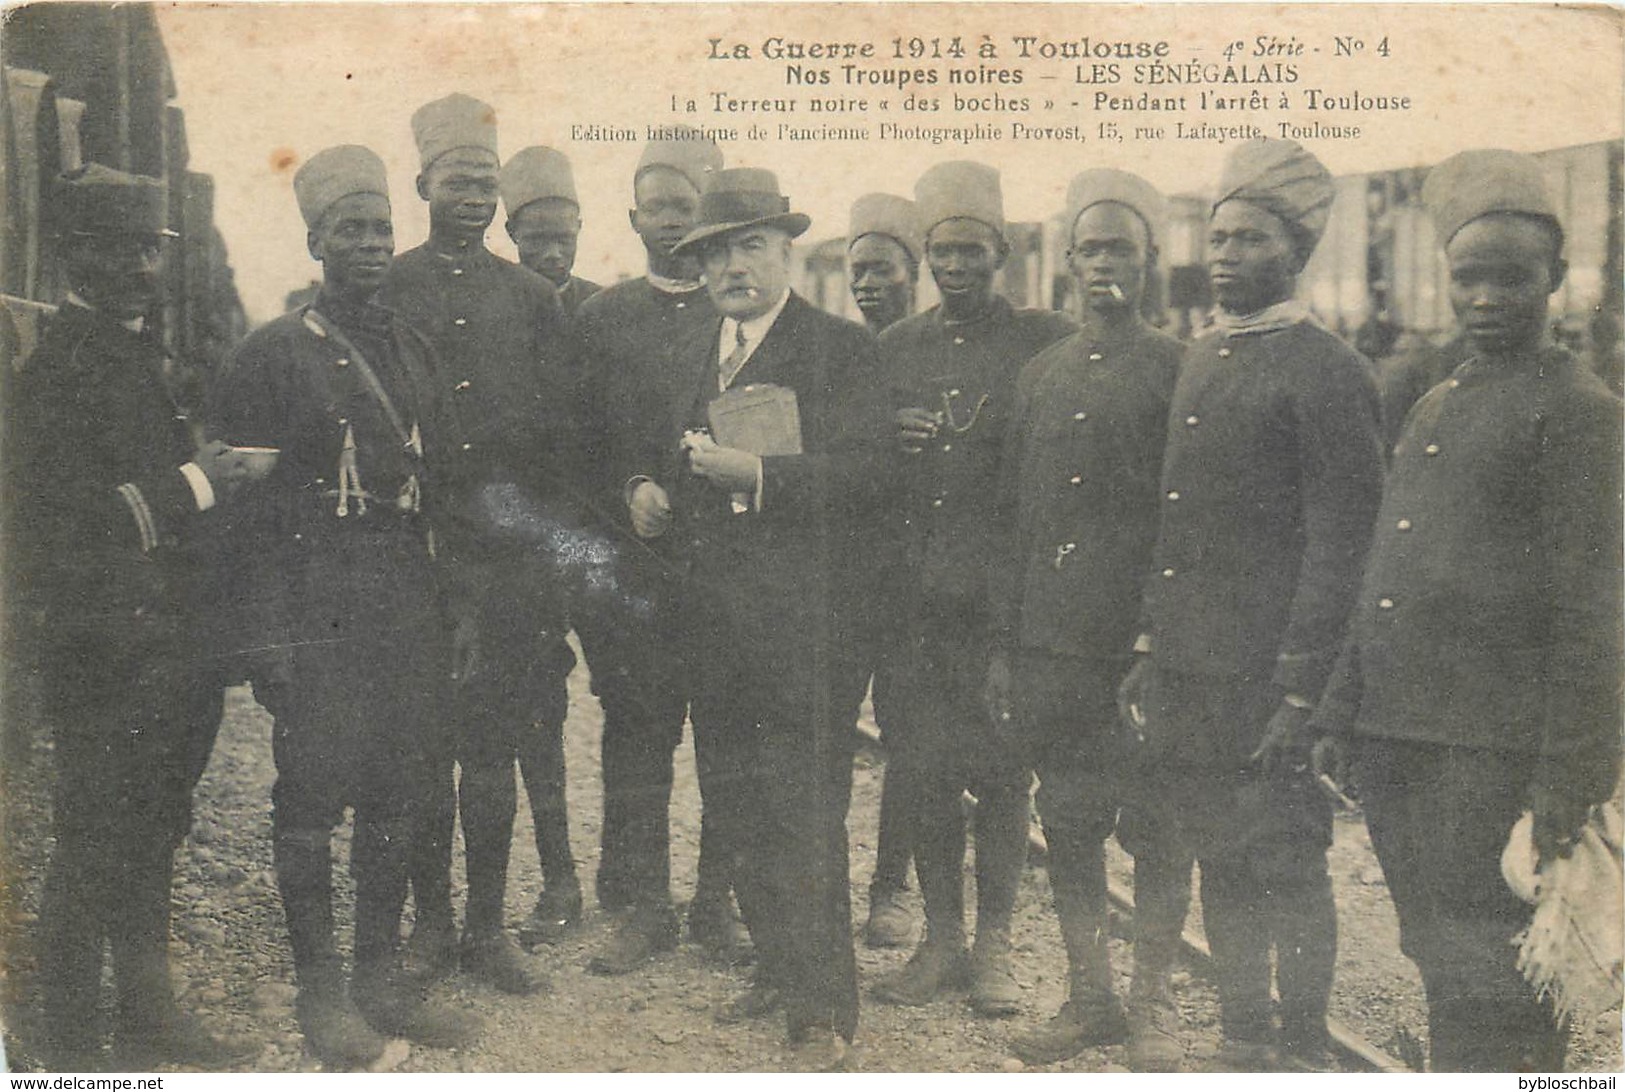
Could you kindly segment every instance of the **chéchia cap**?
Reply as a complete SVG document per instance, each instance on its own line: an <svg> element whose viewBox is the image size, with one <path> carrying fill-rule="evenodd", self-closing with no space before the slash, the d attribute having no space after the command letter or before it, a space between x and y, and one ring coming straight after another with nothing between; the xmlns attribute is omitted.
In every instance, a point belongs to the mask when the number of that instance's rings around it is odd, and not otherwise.
<svg viewBox="0 0 1625 1092"><path fill-rule="evenodd" d="M907 252L912 261L918 263L922 256L923 245L916 205L906 198L888 193L870 193L858 198L851 207L849 230L847 236L848 248L864 235L877 234L893 239Z"/></svg>
<svg viewBox="0 0 1625 1092"><path fill-rule="evenodd" d="M938 224L948 219L965 218L981 221L1003 237L1005 229L1000 173L992 167L969 161L950 161L929 168L916 183L914 193L921 230L927 238Z"/></svg>
<svg viewBox="0 0 1625 1092"><path fill-rule="evenodd" d="M706 241L739 229L770 225L795 237L804 233L810 225L810 219L806 214L790 211L788 198L781 194L776 176L771 171L757 168L735 168L720 171L701 195L697 226L673 248L673 254L688 251Z"/></svg>
<svg viewBox="0 0 1625 1092"><path fill-rule="evenodd" d="M1437 243L1442 247L1470 221L1491 213L1516 213L1542 218L1550 222L1561 233L1562 229L1540 163L1528 155L1500 149L1481 149L1460 152L1431 169L1424 183L1421 198L1432 219Z"/></svg>
<svg viewBox="0 0 1625 1092"><path fill-rule="evenodd" d="M472 148L487 151L494 156L498 154L495 110L477 99L462 93L454 93L420 107L411 117L411 128L419 151L421 168L426 169L442 155L456 148Z"/></svg>
<svg viewBox="0 0 1625 1092"><path fill-rule="evenodd" d="M57 231L81 235L134 234L175 235L168 228L168 199L166 186L159 179L123 172L95 162L58 177L52 197L53 212Z"/></svg>
<svg viewBox="0 0 1625 1092"><path fill-rule="evenodd" d="M385 167L381 159L369 149L358 145L341 145L322 150L305 162L294 175L293 184L300 211L308 228L315 228L326 211L341 198L358 193L377 194L389 199Z"/></svg>
<svg viewBox="0 0 1625 1092"><path fill-rule="evenodd" d="M657 167L671 168L684 175L694 186L697 191L704 192L713 177L723 169L723 155L715 141L697 129L684 125L673 125L664 128L671 136L649 141L643 151L634 174L634 183L645 171Z"/></svg>
<svg viewBox="0 0 1625 1092"><path fill-rule="evenodd" d="M509 220L531 202L546 199L561 199L579 205L571 164L564 154L554 149L541 146L530 146L516 153L501 167L498 180L500 194Z"/></svg>
<svg viewBox="0 0 1625 1092"><path fill-rule="evenodd" d="M1332 176L1316 157L1294 141L1259 137L1238 145L1225 162L1213 211L1229 200L1241 200L1263 209L1287 224L1297 237L1303 257L1312 251L1327 226L1336 192Z"/></svg>
<svg viewBox="0 0 1625 1092"><path fill-rule="evenodd" d="M1066 201L1066 219L1069 241L1080 217L1089 207L1106 202L1121 204L1135 212L1146 225L1153 246L1161 237L1166 215L1166 203L1161 193L1141 177L1129 172L1108 168L1100 168L1082 172L1073 178L1068 187Z"/></svg>

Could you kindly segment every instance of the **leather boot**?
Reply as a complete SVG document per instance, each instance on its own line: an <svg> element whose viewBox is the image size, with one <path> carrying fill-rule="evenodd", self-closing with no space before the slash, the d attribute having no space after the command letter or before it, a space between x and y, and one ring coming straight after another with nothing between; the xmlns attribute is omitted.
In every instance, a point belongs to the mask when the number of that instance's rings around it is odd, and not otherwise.
<svg viewBox="0 0 1625 1092"><path fill-rule="evenodd" d="M1266 910L1260 882L1245 862L1203 860L1201 870L1201 893L1205 931L1212 950L1214 975L1221 1003L1221 1022L1225 1039L1244 1044L1269 1043L1275 1039L1271 1020L1269 934L1263 926Z"/></svg>
<svg viewBox="0 0 1625 1092"><path fill-rule="evenodd" d="M970 957L966 950L962 933L935 937L928 932L926 939L921 943L903 968L884 977L874 985L873 995L884 1003L914 1007L927 1005L946 992L964 988L969 981Z"/></svg>
<svg viewBox="0 0 1625 1092"><path fill-rule="evenodd" d="M686 914L685 928L690 941L704 949L712 961L729 966L747 965L753 957L750 941L729 894L723 890L720 900L713 896L706 901L696 898L690 905Z"/></svg>
<svg viewBox="0 0 1625 1092"><path fill-rule="evenodd" d="M1270 933L1276 948L1276 977L1280 1003L1281 1026L1280 1047L1288 1062L1304 1063L1312 1069L1324 1069L1329 1045L1326 1017L1335 971L1337 939L1336 910L1329 877L1322 866L1318 875L1307 876L1303 884L1276 887L1269 896Z"/></svg>
<svg viewBox="0 0 1625 1092"><path fill-rule="evenodd" d="M1177 1072L1183 1063L1185 1052L1180 1036L1182 1021L1171 992L1170 974L1189 907L1191 862L1188 854L1169 843L1137 848L1134 866L1135 903L1134 968L1128 1003L1126 1059L1131 1072Z"/></svg>
<svg viewBox="0 0 1625 1092"><path fill-rule="evenodd" d="M427 786L427 797L417 806L417 820L405 839L409 854L409 881L415 908L413 929L406 955L406 967L413 975L429 981L443 977L456 969L458 958L458 936L450 893L451 856L458 806L454 764L448 755ZM357 816L357 836L362 824Z"/></svg>
<svg viewBox="0 0 1625 1092"><path fill-rule="evenodd" d="M882 888L878 883L870 887L868 916L864 931L865 944L871 948L898 948L907 945L916 934L916 926L908 910L901 903L901 888Z"/></svg>
<svg viewBox="0 0 1625 1092"><path fill-rule="evenodd" d="M373 1029L387 1036L402 1038L430 1047L452 1049L470 1046L480 1038L484 1029L484 1021L475 1013L430 1001L424 994L422 984L406 974L391 959L357 962L352 988L356 1007Z"/></svg>
<svg viewBox="0 0 1625 1092"><path fill-rule="evenodd" d="M617 922L609 940L589 959L588 970L595 975L613 976L632 972L659 953L673 950L677 943L679 929L675 913L669 905L637 905L630 910Z"/></svg>
<svg viewBox="0 0 1625 1092"><path fill-rule="evenodd" d="M1026 840L1029 820L1028 797L1025 784L1018 792L1014 786L1006 785L984 791L976 812L975 870L977 885L977 919L975 944L972 951L970 1003L974 1011L983 1016L1010 1016L1020 1011L1021 991L1011 964L1010 929L1016 897L1027 856Z"/></svg>
<svg viewBox="0 0 1625 1092"><path fill-rule="evenodd" d="M465 932L460 948L461 970L471 977L509 995L526 996L546 992L552 985L547 975L531 964L516 942L501 928L478 934Z"/></svg>

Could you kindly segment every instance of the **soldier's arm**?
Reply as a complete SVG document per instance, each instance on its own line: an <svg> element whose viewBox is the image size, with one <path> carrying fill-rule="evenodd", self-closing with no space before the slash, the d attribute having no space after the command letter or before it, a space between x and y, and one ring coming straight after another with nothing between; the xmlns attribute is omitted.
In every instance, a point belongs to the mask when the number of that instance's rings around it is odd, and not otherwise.
<svg viewBox="0 0 1625 1092"><path fill-rule="evenodd" d="M1274 681L1290 697L1312 702L1322 691L1343 641L1347 619L1357 594L1381 496L1383 467L1376 395L1365 361L1345 348L1300 371L1292 401L1297 437L1304 546L1288 622L1278 652Z"/></svg>

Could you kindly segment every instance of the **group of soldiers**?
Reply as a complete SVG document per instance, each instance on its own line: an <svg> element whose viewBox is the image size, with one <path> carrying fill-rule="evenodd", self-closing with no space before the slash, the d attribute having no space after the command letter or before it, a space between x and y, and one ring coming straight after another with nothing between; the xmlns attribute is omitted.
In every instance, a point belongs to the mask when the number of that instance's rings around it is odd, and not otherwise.
<svg viewBox="0 0 1625 1092"><path fill-rule="evenodd" d="M150 331L168 207L158 183L92 164L59 185L55 229L73 290L8 393L5 464L13 640L36 651L55 734L54 852L41 905L41 995L50 1062L63 1069L97 1068L103 942L111 945L118 1065L230 1065L243 1054L173 999L167 957L170 874L231 683L247 678L274 721L273 847L308 1050L333 1069L371 1065L394 1036L445 1048L475 1042L481 1021L427 991L452 970L516 996L549 988L529 953L579 924L584 900L570 845L562 734L575 630L602 710L603 828L594 894L615 924L588 969L623 975L679 943L667 831L674 751L691 723L704 811L688 938L753 975L721 1021L783 1016L794 1068L840 1069L859 1025L846 825L858 707L870 691L889 752L866 939L907 945L917 928L899 898L911 858L924 903L924 935L906 965L872 984L878 1002L919 1006L958 990L986 1017L1022 1010L1010 943L1035 774L1070 996L1053 1018L1012 1036L1012 1052L1037 1065L1122 1042L1132 1069L1162 1072L1186 1064L1170 979L1197 863L1225 1040L1213 1066L1245 1071L1325 1067L1337 919L1327 863L1334 794L1357 785L1409 954L1423 973L1434 1069L1560 1069L1567 1030L1519 976L1510 939L1530 917L1498 872L1502 845L1526 808L1542 862L1564 854L1619 772L1621 403L1547 335L1547 301L1564 278L1563 233L1536 162L1511 152L1465 151L1433 169L1426 189L1467 351L1449 378L1385 423L1370 365L1295 298L1296 281L1329 220L1333 180L1310 152L1287 140L1247 141L1227 156L1208 227L1215 328L1187 346L1156 329L1143 305L1163 238L1163 198L1137 175L1094 167L1070 182L1064 223L1082 318L1013 307L996 289L1009 249L998 171L963 160L930 167L907 198L871 193L852 206L847 255L861 326L818 310L792 291L792 241L810 227L766 169L732 168L699 132L648 143L632 174L630 223L648 254L647 275L602 289L571 274L581 211L567 158L540 146L499 159L493 108L457 93L413 114L430 236L397 258L385 166L366 147L339 145L308 157L292 184L323 279L315 300L251 333L224 373L198 384ZM1108 955L1104 844L1114 834L1135 860L1133 985L1118 998ZM504 917L519 767L532 813L544 890L515 936ZM348 972L335 933L332 833L353 809L354 939ZM460 930L452 903L451 848L460 815L468 880ZM966 791L974 794L975 922L965 923ZM500 199L520 265L485 249ZM922 265L941 303L913 314Z"/></svg>

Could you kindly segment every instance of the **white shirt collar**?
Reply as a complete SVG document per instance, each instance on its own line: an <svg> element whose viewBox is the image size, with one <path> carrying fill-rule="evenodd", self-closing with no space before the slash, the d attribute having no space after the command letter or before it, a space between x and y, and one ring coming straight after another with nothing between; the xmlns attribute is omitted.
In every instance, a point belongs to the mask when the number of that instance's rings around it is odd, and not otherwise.
<svg viewBox="0 0 1625 1092"><path fill-rule="evenodd" d="M721 327L718 345L718 358L719 364L729 358L740 339L739 331L743 329L743 340L746 347L745 360L749 359L762 342L788 302L790 293L788 287L773 307L762 315L741 322L730 317L724 317Z"/></svg>

